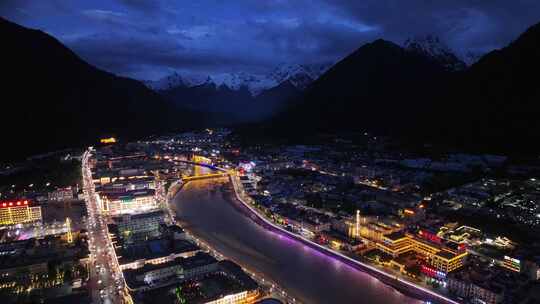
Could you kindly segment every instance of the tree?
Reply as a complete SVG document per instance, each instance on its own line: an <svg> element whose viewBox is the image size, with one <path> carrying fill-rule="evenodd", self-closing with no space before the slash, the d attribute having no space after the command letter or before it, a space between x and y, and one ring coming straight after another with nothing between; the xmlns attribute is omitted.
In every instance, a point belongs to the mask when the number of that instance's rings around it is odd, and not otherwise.
<svg viewBox="0 0 540 304"><path fill-rule="evenodd" d="M182 292L182 288L179 284L179 286L177 286L175 290L176 298L176 303L179 304L184 304L186 303L186 299L183 296Z"/></svg>

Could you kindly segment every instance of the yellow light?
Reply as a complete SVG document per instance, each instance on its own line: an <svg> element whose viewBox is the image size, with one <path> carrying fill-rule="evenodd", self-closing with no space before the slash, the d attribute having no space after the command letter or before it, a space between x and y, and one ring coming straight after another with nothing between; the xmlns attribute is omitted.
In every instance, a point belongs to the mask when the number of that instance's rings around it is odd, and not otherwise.
<svg viewBox="0 0 540 304"><path fill-rule="evenodd" d="M105 144L116 143L116 138L112 137L108 138L104 138L100 139L100 143Z"/></svg>

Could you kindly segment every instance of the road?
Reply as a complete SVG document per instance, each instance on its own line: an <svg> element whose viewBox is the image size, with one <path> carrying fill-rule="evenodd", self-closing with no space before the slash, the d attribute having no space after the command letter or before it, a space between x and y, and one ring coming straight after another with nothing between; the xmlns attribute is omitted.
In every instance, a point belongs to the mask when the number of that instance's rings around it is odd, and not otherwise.
<svg viewBox="0 0 540 304"><path fill-rule="evenodd" d="M90 260L90 275L89 288L94 303L104 303L119 304L131 302L131 297L127 291L124 278L119 266L117 258L111 240L108 235L107 224L107 217L100 212L101 210L98 204L97 196L93 182L89 162L91 155L88 150L83 156L82 166L83 180L83 187L88 215L87 223L87 227L89 238Z"/></svg>

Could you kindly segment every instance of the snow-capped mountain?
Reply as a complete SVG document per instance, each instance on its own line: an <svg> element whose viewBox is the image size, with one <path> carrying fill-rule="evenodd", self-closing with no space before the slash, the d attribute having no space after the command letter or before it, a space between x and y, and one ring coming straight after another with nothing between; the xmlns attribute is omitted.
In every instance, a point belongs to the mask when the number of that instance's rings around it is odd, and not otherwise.
<svg viewBox="0 0 540 304"><path fill-rule="evenodd" d="M172 74L162 78L158 80L146 80L142 82L149 88L155 91L158 91L170 89L179 86L184 85L184 83L182 77L176 72L172 73Z"/></svg>
<svg viewBox="0 0 540 304"><path fill-rule="evenodd" d="M485 55L485 52L483 52L468 50L470 51L466 51L461 57L463 60L467 65L468 66L470 66L477 62L479 59Z"/></svg>
<svg viewBox="0 0 540 304"><path fill-rule="evenodd" d="M288 80L292 85L301 90L305 89L309 84L315 80L329 68L330 64L305 65L297 64L282 64L277 67L267 74L251 74L243 72L231 73L224 73L209 75L181 75L176 72L157 81L145 81L145 84L150 88L156 91L162 91L171 89L179 86L192 87L204 84L214 84L218 87L225 86L233 90L239 90L245 87L254 96L258 95L263 91L277 86Z"/></svg>
<svg viewBox="0 0 540 304"><path fill-rule="evenodd" d="M274 69L268 77L278 84L288 81L296 87L303 90L312 82L321 76L332 65L328 64L306 65L297 64L291 65L285 65L283 64Z"/></svg>
<svg viewBox="0 0 540 304"><path fill-rule="evenodd" d="M465 69L466 65L461 59L457 57L451 49L436 36L432 35L428 35L426 36L418 37L407 39L404 44L404 48L406 49L432 58L445 67L448 71L456 71Z"/></svg>
<svg viewBox="0 0 540 304"><path fill-rule="evenodd" d="M143 82L147 87L155 91L162 91L171 89L176 87L181 86L191 87L201 85L208 82L212 82L209 76L195 75L181 75L177 72L173 73L156 81L148 80Z"/></svg>
<svg viewBox="0 0 540 304"><path fill-rule="evenodd" d="M218 86L225 86L233 90L240 90L241 88L245 88L250 91L253 96L257 95L264 90L278 85L263 75L255 74L250 74L243 72L239 72L237 73L227 73L217 74L210 76L212 82L213 82Z"/></svg>

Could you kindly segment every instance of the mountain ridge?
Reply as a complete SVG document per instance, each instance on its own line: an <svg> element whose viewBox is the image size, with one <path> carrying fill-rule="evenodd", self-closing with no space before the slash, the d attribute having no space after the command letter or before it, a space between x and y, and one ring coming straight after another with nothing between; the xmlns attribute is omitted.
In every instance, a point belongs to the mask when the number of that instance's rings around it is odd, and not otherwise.
<svg viewBox="0 0 540 304"><path fill-rule="evenodd" d="M3 55L1 61L5 75L9 75L4 83L3 100L8 100L3 117L5 125L15 126L5 135L4 140L9 143L14 149L3 149L4 159L19 158L37 153L94 143L102 135L113 134L126 138L132 138L186 127L197 122L190 118L191 114L177 122L183 114L141 83L135 80L118 76L98 69L84 61L72 51L53 37L39 30L28 29L0 17L0 31L3 41Z"/></svg>
<svg viewBox="0 0 540 304"><path fill-rule="evenodd" d="M530 153L539 149L538 136L540 132L540 103L540 87L532 76L540 67L540 23L531 27L505 48L488 53L468 68L455 70L421 51L402 48L394 43L380 39L365 44L332 67L308 88L293 106L262 126L254 132L269 134L277 138L296 135L302 137L323 132L358 132L369 131L376 134L395 136L417 144L434 143L451 148L508 153Z"/></svg>
<svg viewBox="0 0 540 304"><path fill-rule="evenodd" d="M450 71L458 71L463 70L467 67L466 63L457 56L446 44L442 42L440 38L434 35L430 34L425 36L419 36L407 39L403 45L404 49L424 55L431 58L443 66Z"/></svg>
<svg viewBox="0 0 540 304"><path fill-rule="evenodd" d="M193 87L208 82L215 83L217 86L224 85L233 90L238 90L243 87L247 88L254 97L266 90L276 87L283 82L288 81L299 89L303 90L329 68L329 64L313 64L309 65L299 64L283 64L277 66L266 74L252 74L244 72L228 73L220 73L212 75L197 74L183 75L176 71L162 78L155 81L143 81L144 84L151 89L158 92L173 89L178 86Z"/></svg>

